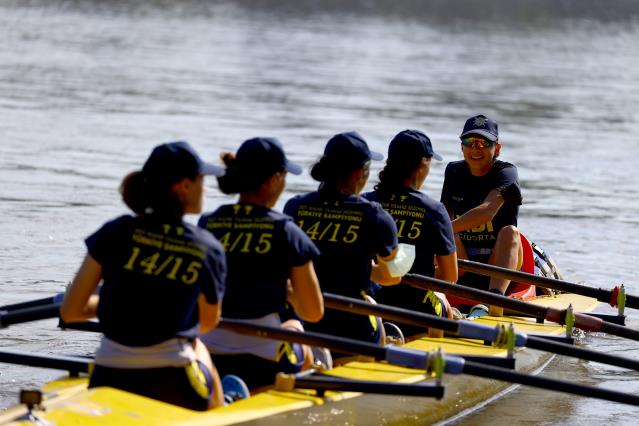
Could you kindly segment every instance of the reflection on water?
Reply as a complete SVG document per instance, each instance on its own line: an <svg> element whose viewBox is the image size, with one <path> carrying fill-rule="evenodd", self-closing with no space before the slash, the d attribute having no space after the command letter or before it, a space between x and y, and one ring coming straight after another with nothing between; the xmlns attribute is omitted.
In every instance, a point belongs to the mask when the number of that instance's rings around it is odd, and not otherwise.
<svg viewBox="0 0 639 426"><path fill-rule="evenodd" d="M461 158L457 136L466 117L481 112L495 117L500 125L503 159L518 164L525 197L520 224L530 237L552 252L568 279L606 288L623 281L631 292L639 292L635 276L639 189L633 174L639 111L633 107L639 94L638 2L631 1L473 0L321 1L10 1L0 3L0 125L3 141L0 145L0 305L61 292L75 271L84 250L82 240L102 222L125 211L116 192L121 176L138 167L153 145L167 140L188 139L210 160L255 134L279 136L294 160L308 167L317 159L326 140L336 132L358 129L376 150L384 151L391 136L409 127L424 129L447 162ZM583 414L606 424L622 406L583 399L574 400L539 391L519 390L497 407L510 407L508 422L576 423ZM43 352L89 353L97 336L55 331L55 324L46 322L2 329L2 346ZM632 377L598 366L564 359L549 371L550 375L638 392ZM0 380L0 407L13 404L17 388L35 386L56 374L4 366ZM639 353L639 346L625 340L590 335L588 347L630 355ZM426 184L425 191L438 199L446 163L435 163ZM316 187L307 174L290 177L284 198ZM220 194L211 182L206 203L207 210L232 199ZM466 422L488 422L491 408ZM532 398L540 408L525 414Z"/></svg>

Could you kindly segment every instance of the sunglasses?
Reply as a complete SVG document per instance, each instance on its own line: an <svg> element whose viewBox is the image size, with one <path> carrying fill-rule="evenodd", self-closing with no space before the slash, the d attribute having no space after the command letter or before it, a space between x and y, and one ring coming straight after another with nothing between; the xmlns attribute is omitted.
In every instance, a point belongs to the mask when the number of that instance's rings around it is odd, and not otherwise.
<svg viewBox="0 0 639 426"><path fill-rule="evenodd" d="M468 137L461 139L462 145L468 148L473 148L482 149L491 147L496 143L480 137Z"/></svg>

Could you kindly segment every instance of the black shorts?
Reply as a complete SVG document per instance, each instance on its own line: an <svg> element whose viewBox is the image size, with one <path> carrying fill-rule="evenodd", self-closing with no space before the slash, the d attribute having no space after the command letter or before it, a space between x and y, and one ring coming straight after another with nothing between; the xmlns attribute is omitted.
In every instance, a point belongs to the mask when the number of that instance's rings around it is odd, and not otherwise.
<svg viewBox="0 0 639 426"><path fill-rule="evenodd" d="M195 361L185 367L172 367L137 369L114 368L96 365L91 375L89 388L104 386L112 387L193 410L204 411L208 409L213 393L213 381L211 373L207 367L199 361Z"/></svg>

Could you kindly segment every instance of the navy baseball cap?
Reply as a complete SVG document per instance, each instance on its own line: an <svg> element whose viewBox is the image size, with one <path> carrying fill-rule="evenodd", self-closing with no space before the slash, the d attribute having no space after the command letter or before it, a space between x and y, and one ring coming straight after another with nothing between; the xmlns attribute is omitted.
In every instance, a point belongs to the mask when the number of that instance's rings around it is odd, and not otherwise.
<svg viewBox="0 0 639 426"><path fill-rule="evenodd" d="M496 122L489 118L483 115L478 115L468 119L465 123L460 139L469 134L477 134L484 137L493 142L498 141L498 126Z"/></svg>
<svg viewBox="0 0 639 426"><path fill-rule="evenodd" d="M223 167L204 162L188 142L182 141L177 141L156 146L145 163L142 169L142 173L144 177L153 181L171 184L177 182L185 177L191 178L200 174L220 177L224 175L225 171Z"/></svg>
<svg viewBox="0 0 639 426"><path fill-rule="evenodd" d="M362 165L371 160L379 161L384 159L383 154L370 150L364 139L355 131L336 134L328 141L324 151L324 156L332 159L341 164L351 164Z"/></svg>
<svg viewBox="0 0 639 426"><path fill-rule="evenodd" d="M238 150L236 156L237 163L242 170L249 171L262 171L266 173L274 173L284 169L293 174L298 175L302 173L302 168L297 164L292 162L287 159L281 144L276 138L268 137L257 137L245 141Z"/></svg>
<svg viewBox="0 0 639 426"><path fill-rule="evenodd" d="M442 157L433 150L430 139L421 131L408 129L397 134L390 143L388 150L388 158L391 159L432 157L441 162Z"/></svg>

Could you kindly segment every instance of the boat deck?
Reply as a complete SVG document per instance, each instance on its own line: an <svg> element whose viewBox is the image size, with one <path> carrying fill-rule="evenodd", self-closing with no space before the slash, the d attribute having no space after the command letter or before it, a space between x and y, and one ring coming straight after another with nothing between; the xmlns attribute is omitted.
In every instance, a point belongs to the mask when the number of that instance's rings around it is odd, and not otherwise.
<svg viewBox="0 0 639 426"><path fill-rule="evenodd" d="M172 425L205 425L252 424L267 425L328 423L333 424L429 424L448 419L483 402L511 386L510 383L464 375L445 375L443 382L446 386L445 395L441 400L430 398L364 394L353 392L328 392L321 398L312 390L297 390L290 392L268 390L248 399L208 412L195 412L110 388L86 389L86 378L64 378L43 386L47 398L45 412L36 412L40 418L61 425L114 425L137 424ZM325 373L330 375L352 379L412 383L435 380L423 371L376 362L351 361ZM406 344L410 348L428 351L442 349L446 354L475 355L501 357L507 356L507 350L485 345L482 341L449 337L439 338L421 337ZM514 323L516 331L529 334L562 335L564 327L554 324L537 324L534 318L492 317L481 317L476 322L489 325ZM593 299L571 294L536 299L533 303L561 308L571 303L577 312L589 312L599 303ZM517 349L515 355L517 371L530 373L538 369L551 359L552 355L531 349ZM11 423L18 413L25 411L24 407L15 407L0 415L0 424L34 424L30 423Z"/></svg>

